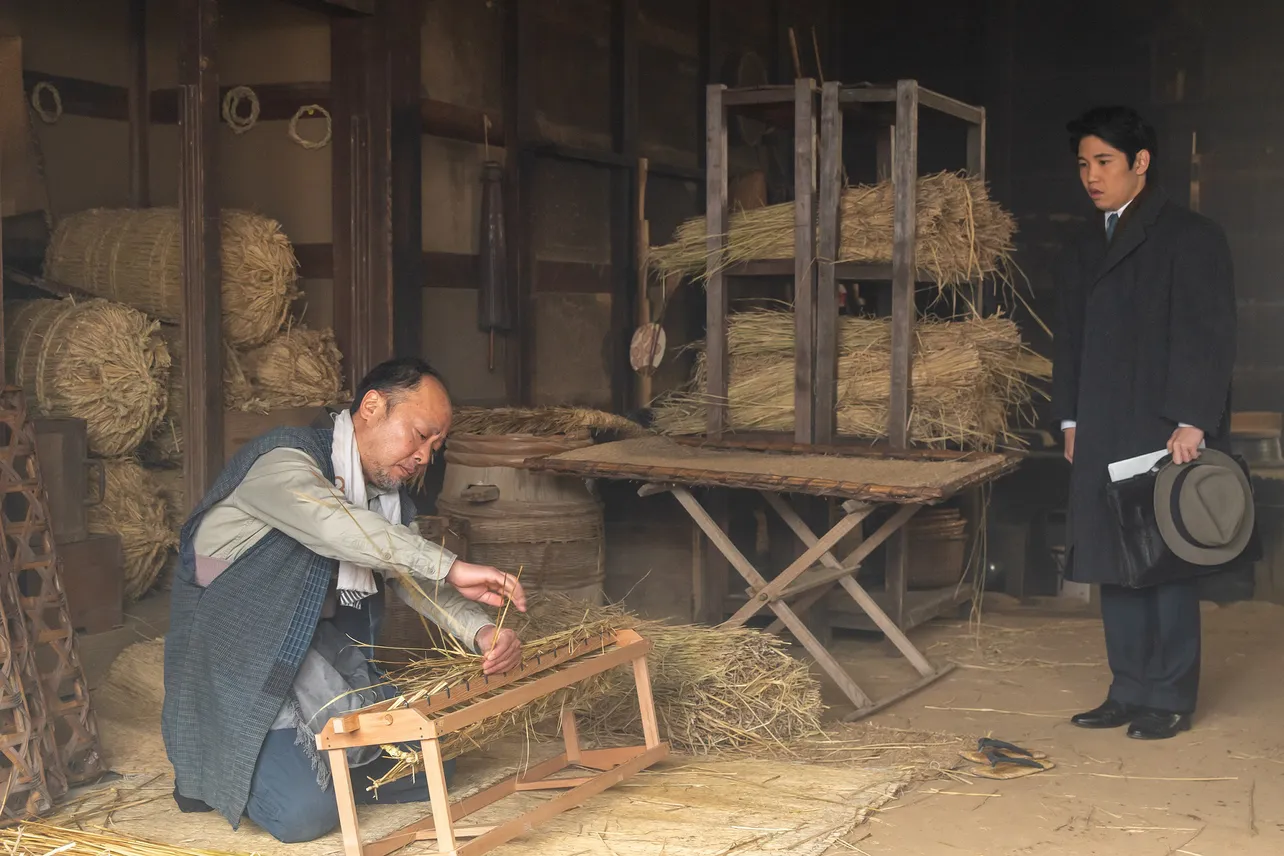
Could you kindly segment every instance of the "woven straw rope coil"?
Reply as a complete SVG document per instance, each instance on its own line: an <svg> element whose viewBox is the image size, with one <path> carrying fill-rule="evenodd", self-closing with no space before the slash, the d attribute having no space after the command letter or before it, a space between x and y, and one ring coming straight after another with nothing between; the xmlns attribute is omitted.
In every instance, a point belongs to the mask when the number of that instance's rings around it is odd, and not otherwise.
<svg viewBox="0 0 1284 856"><path fill-rule="evenodd" d="M89 446L92 454L111 457L131 454L148 437L165 412L170 358L163 341L156 334L158 325L133 309L103 300L39 300L12 304L6 315L6 353L10 374L27 392L41 415L83 418L86 422Z"/></svg>
<svg viewBox="0 0 1284 856"><path fill-rule="evenodd" d="M57 225L46 255L45 273L48 278L139 309L162 321L178 323L182 312L180 225L177 208L94 209L71 215ZM291 302L297 297L297 259L278 222L253 213L228 209L221 216L221 264L224 337L231 344L248 348L271 340L285 322Z"/></svg>
<svg viewBox="0 0 1284 856"><path fill-rule="evenodd" d="M96 534L118 533L121 537L125 562L125 596L129 602L138 600L154 585L168 559L168 552L177 546L178 540L170 526L166 504L156 479L134 459L124 458L103 461L105 472L105 496L89 509L89 530Z"/></svg>

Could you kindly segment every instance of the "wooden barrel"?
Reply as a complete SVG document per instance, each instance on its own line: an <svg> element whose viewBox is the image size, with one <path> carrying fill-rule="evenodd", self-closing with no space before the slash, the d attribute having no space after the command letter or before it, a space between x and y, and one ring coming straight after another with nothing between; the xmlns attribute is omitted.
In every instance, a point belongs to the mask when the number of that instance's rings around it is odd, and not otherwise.
<svg viewBox="0 0 1284 856"><path fill-rule="evenodd" d="M458 435L450 438L445 456L446 474L437 505L438 513L469 521L469 561L491 565L511 573L519 573L527 591L554 591L598 604L603 600L604 568L604 523L602 506L583 479L525 470L524 461L590 445L587 439L509 434L505 435Z"/></svg>

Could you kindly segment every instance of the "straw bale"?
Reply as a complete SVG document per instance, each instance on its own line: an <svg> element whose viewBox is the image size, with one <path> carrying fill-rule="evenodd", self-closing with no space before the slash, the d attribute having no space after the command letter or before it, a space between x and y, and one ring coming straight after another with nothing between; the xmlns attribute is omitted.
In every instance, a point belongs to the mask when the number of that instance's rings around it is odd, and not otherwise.
<svg viewBox="0 0 1284 856"><path fill-rule="evenodd" d="M34 300L10 305L6 313L5 344L9 375L24 389L40 415L80 418L86 420L89 448L94 455L117 456L132 454L151 433L166 410L171 357L157 332L158 325L136 310L104 300L75 301L69 300Z"/></svg>
<svg viewBox="0 0 1284 856"><path fill-rule="evenodd" d="M183 469L176 467L149 467L148 469L155 481L161 498L165 505L167 523L176 539L187 516L188 508L186 502L184 476Z"/></svg>
<svg viewBox="0 0 1284 856"><path fill-rule="evenodd" d="M1016 225L1013 217L989 197L985 181L966 174L944 172L919 178L916 211L918 268L929 273L941 287L971 282L993 274L1008 277ZM875 185L858 185L845 189L840 200L840 262L890 264L892 257L894 208L892 183L885 181ZM794 205L790 202L737 212L731 214L724 266L748 260L793 258L794 254ZM649 248L648 262L660 275L679 274L704 277L707 255L705 220L701 217L690 219L679 226L671 243Z"/></svg>
<svg viewBox="0 0 1284 856"><path fill-rule="evenodd" d="M281 333L267 343L245 354L244 367L256 397L270 409L281 409L299 407L320 407L345 402L350 396L344 391L340 352L335 343L333 331L329 329L313 330L299 323Z"/></svg>
<svg viewBox="0 0 1284 856"><path fill-rule="evenodd" d="M169 557L169 551L177 547L177 540L167 518L166 504L155 477L136 460L129 458L103 460L106 478L106 489L102 501L90 507L88 520L90 532L97 534L119 534L123 545L125 561L125 594L128 601L136 601L149 591L157 580Z"/></svg>
<svg viewBox="0 0 1284 856"><path fill-rule="evenodd" d="M57 225L46 255L45 274L49 279L133 306L162 321L178 324L182 315L182 269L180 243L181 225L176 207L141 209L89 209L62 219ZM247 347L266 343L284 324L291 303L297 296L297 258L277 221L254 213L228 209L221 212L221 242L223 334L232 345Z"/></svg>
<svg viewBox="0 0 1284 856"><path fill-rule="evenodd" d="M549 592L532 597L518 631L524 641L578 626L605 623L617 629L632 628L654 645L649 661L653 695L663 737L678 751L696 754L734 748L777 746L818 733L823 709L819 684L805 663L789 655L787 644L777 637L748 627L731 628L671 624L641 619L618 604L598 606ZM631 673L617 672L614 689L577 704L584 732L612 738L641 736L642 732Z"/></svg>
<svg viewBox="0 0 1284 856"><path fill-rule="evenodd" d="M1019 444L1021 439L1012 432L1012 421L1028 418L1033 397L1039 393L1033 382L1050 378L1050 364L1023 344L1017 326L1009 319L993 317L951 322L921 320L916 323L912 367L913 402L910 420L910 438L919 443L989 449L998 444ZM794 321L792 313L757 309L731 316L728 333L730 376L728 396L730 426L733 430L787 431L793 428L794 392ZM891 334L888 320L845 317L840 326L837 423L839 433L876 440L886 438L891 386ZM657 430L672 435L703 433L707 403L705 354L700 353L689 385L662 397L653 410Z"/></svg>
<svg viewBox="0 0 1284 856"><path fill-rule="evenodd" d="M453 412L452 431L457 434L495 435L524 434L538 436L590 435L597 437L628 438L649 433L644 427L625 417L601 411L576 407L546 406L531 408L511 408L459 407Z"/></svg>

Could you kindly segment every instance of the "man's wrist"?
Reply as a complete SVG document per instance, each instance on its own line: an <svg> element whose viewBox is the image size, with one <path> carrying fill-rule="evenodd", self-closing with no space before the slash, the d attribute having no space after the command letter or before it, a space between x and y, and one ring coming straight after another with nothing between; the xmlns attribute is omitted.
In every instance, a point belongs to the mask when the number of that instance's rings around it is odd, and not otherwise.
<svg viewBox="0 0 1284 856"><path fill-rule="evenodd" d="M480 637L487 629L496 630L497 626L493 623L488 623L480 627L474 635L473 642L474 651L481 653L481 642Z"/></svg>

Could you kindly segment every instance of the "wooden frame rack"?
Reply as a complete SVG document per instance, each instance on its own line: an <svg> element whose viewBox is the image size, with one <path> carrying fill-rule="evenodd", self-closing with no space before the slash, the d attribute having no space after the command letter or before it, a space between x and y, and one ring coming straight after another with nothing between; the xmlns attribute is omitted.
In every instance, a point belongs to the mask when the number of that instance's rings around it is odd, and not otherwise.
<svg viewBox="0 0 1284 856"><path fill-rule="evenodd" d="M533 826L576 806L668 756L670 747L660 739L647 662L653 644L627 628L574 643L562 649L529 657L511 671L404 705L388 701L329 721L317 738L318 747L329 754L346 856L384 856L418 840L437 840L439 852L453 856L478 856L529 831ZM564 707L561 720L565 752L452 805L447 792L441 739L484 719L507 712L593 676L627 664L632 664L645 740L642 746L595 750L581 749L572 708ZM362 844L346 750L353 747L419 742L431 801L431 816L367 844ZM547 802L499 825L460 827L455 823L515 793L540 790L567 790ZM464 703L544 672L548 674L461 708ZM575 778L552 778L568 768L581 768L594 774Z"/></svg>
<svg viewBox="0 0 1284 856"><path fill-rule="evenodd" d="M726 432L729 368L727 334L729 277L793 275L796 331L795 442L801 444L833 444L836 436L838 333L836 282L843 280L890 280L893 286L891 392L888 433L893 449L908 449L915 283L921 279L915 265L918 119L921 107L934 110L967 122L967 171L985 178L985 110L923 88L913 79L886 86L852 86L830 81L818 87L812 79L799 79L793 85L730 89L720 84L707 87L707 191L706 195L707 275L707 435L716 439ZM795 258L744 262L724 268L721 263L729 231L727 131L729 109L794 104ZM894 121L878 149L880 178L891 177L894 188L893 256L891 266L839 263L839 210L842 187L843 115L847 111L877 104L895 104ZM817 94L819 98L819 164L816 157Z"/></svg>

